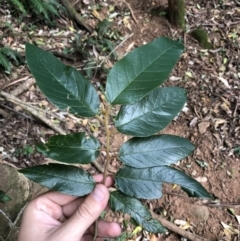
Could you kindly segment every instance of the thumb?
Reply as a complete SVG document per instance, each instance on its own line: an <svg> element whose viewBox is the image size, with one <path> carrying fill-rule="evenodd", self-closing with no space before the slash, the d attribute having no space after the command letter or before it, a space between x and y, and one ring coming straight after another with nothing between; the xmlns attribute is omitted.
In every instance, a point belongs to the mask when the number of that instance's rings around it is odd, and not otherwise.
<svg viewBox="0 0 240 241"><path fill-rule="evenodd" d="M94 190L84 201L78 208L75 214L58 229L54 234L55 241L56 240L64 240L79 241L86 231L94 222L101 214L107 205L109 197L109 193L107 187L102 184L97 184ZM58 239L56 238L58 235Z"/></svg>

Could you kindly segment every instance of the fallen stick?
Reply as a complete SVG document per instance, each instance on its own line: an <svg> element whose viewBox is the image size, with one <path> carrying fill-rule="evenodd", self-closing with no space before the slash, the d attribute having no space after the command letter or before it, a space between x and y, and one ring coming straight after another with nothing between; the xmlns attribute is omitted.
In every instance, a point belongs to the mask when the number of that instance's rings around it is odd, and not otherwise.
<svg viewBox="0 0 240 241"><path fill-rule="evenodd" d="M4 97L7 100L15 104L20 106L20 107L24 109L39 119L51 128L58 133L62 135L66 135L66 132L59 127L57 126L46 118L46 117L42 115L34 108L24 103L20 100L14 96L3 91L0 91L0 95ZM100 164L95 161L95 162L92 163L96 168L98 171L103 172L103 169Z"/></svg>
<svg viewBox="0 0 240 241"><path fill-rule="evenodd" d="M27 105L19 99L14 96L3 91L0 91L0 95L2 96L7 100L19 106L27 111L37 118L39 119L55 131L60 134L65 135L66 135L66 132L59 127L57 126L49 120L44 116L40 114L37 110L28 105Z"/></svg>
<svg viewBox="0 0 240 241"><path fill-rule="evenodd" d="M81 16L75 9L71 4L69 0L60 0L60 1L66 8L70 15L77 23L85 28L89 33L93 33L93 28L86 24Z"/></svg>
<svg viewBox="0 0 240 241"><path fill-rule="evenodd" d="M135 22L136 23L138 24L138 22L131 7L129 3L124 0L119 0L122 2L126 4L129 9L133 19Z"/></svg>
<svg viewBox="0 0 240 241"><path fill-rule="evenodd" d="M158 215L152 211L151 212L152 216L159 221L162 225L163 226L168 229L177 234L189 240L194 241L207 241L207 239L201 237L193 234L178 227L169 221L159 215Z"/></svg>
<svg viewBox="0 0 240 241"><path fill-rule="evenodd" d="M20 85L15 89L12 92L11 90L11 95L16 96L20 95L21 94L27 90L31 89L30 88L35 82L34 78L30 78L26 79L26 81Z"/></svg>

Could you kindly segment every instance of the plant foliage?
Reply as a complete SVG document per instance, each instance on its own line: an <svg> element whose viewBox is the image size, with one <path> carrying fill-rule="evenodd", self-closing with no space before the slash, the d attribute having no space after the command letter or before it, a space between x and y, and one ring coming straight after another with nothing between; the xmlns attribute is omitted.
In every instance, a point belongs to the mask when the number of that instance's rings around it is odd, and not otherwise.
<svg viewBox="0 0 240 241"><path fill-rule="evenodd" d="M6 203L12 200L8 195L5 194L7 193L1 190L0 191L0 203Z"/></svg>
<svg viewBox="0 0 240 241"><path fill-rule="evenodd" d="M58 17L59 15L58 10L59 8L63 8L63 6L59 4L60 3L56 0L10 0L9 2L15 10L25 16L28 14L30 14L34 13L36 17L37 16L41 16L49 23L50 23L52 18L54 17Z"/></svg>
<svg viewBox="0 0 240 241"><path fill-rule="evenodd" d="M18 52L8 47L2 47L4 48L0 48L0 64L4 69L7 74L9 74L11 72L12 66L13 68L12 62L14 62L14 64L19 65L19 64L24 62L23 58L22 58Z"/></svg>
<svg viewBox="0 0 240 241"><path fill-rule="evenodd" d="M92 117L100 113L106 133L106 145L107 159L104 167L106 171L110 161L110 142L111 134L109 128L109 121L112 117L111 106L118 104L122 105L115 119L115 125L119 132L133 136L119 148L118 159L123 162L123 167L118 171L115 177L115 186L118 190L111 193L109 203L112 210L130 214L134 222L150 232L157 233L165 230L159 222L151 217L149 210L138 199L154 199L162 197L162 183L178 184L190 197L209 198L213 197L197 181L171 165L181 160L190 154L194 149L194 145L185 138L177 136L164 134L156 134L164 128L176 117L183 107L186 101L186 94L183 89L174 87L159 87L167 78L183 50L183 46L180 42L162 37L134 50L114 65L107 77L106 90L106 99L102 98L101 109L98 95L92 84L87 80L75 69L65 65L49 53L31 44L26 44L26 51L27 63L41 90L51 102L61 110L68 110L74 114L85 117ZM95 183L89 174L82 169L74 166L59 164L46 165L27 168L20 171L30 179L43 185L50 189L77 196L86 195L93 190ZM50 138L46 144L39 145L38 149L47 156L60 162L84 164L92 162L98 157L100 150L100 145L97 139L90 134L80 133L64 135L58 135Z"/></svg>

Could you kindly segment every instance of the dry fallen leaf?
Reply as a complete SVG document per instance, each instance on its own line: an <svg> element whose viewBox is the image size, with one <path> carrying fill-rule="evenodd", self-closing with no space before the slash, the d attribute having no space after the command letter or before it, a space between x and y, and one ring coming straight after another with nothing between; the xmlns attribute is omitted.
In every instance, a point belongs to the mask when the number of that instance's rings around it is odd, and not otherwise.
<svg viewBox="0 0 240 241"><path fill-rule="evenodd" d="M133 42L129 44L126 50L126 52L129 52L134 46L135 42L133 40Z"/></svg>
<svg viewBox="0 0 240 241"><path fill-rule="evenodd" d="M219 125L221 125L227 122L226 121L225 119L217 118L214 120L214 128L217 129Z"/></svg>
<svg viewBox="0 0 240 241"><path fill-rule="evenodd" d="M195 116L191 121L189 125L190 127L194 127L196 124L198 120L197 116L196 118Z"/></svg>
<svg viewBox="0 0 240 241"><path fill-rule="evenodd" d="M236 229L233 227L224 223L225 222L221 222L222 225L224 229L224 232L226 236L230 236L235 234L239 234L240 232L238 229Z"/></svg>
<svg viewBox="0 0 240 241"><path fill-rule="evenodd" d="M195 179L195 180L201 183L203 183L207 182L207 177L198 177L196 178Z"/></svg>
<svg viewBox="0 0 240 241"><path fill-rule="evenodd" d="M227 80L222 77L218 77L218 78L227 88L231 89L231 87L228 82Z"/></svg>
<svg viewBox="0 0 240 241"><path fill-rule="evenodd" d="M210 122L202 122L198 124L198 127L200 134L204 134L209 126L210 126Z"/></svg>

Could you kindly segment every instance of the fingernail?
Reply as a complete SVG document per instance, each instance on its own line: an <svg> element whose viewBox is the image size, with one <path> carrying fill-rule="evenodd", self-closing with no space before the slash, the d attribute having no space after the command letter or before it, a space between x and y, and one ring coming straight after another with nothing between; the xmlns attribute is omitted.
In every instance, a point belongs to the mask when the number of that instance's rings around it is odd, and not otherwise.
<svg viewBox="0 0 240 241"><path fill-rule="evenodd" d="M96 201L103 201L103 199L105 198L105 194L106 196L104 189L103 191L103 187L100 186L102 185L97 185L94 190L93 193L93 195Z"/></svg>

